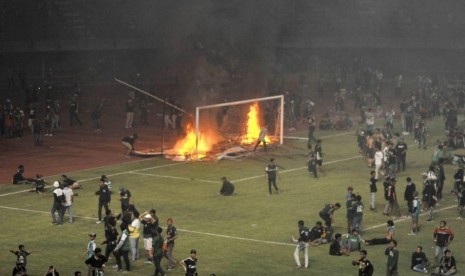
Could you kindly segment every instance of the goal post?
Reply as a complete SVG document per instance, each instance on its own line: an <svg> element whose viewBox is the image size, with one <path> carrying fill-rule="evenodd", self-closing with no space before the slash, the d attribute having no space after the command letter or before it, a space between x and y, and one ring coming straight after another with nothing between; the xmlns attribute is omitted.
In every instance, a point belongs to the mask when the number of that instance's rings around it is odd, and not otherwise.
<svg viewBox="0 0 465 276"><path fill-rule="evenodd" d="M279 121L275 127L275 136L279 136L279 144L283 144L284 117L284 95L279 95L275 96L272 96L252 99L232 102L227 102L216 104L201 106L196 107L195 118L195 140L196 138L195 153L198 160L198 147L200 131L200 111L203 110L218 108L225 107L229 107L247 104L252 103L275 100L279 100L279 105L277 106L278 110L278 114L277 118ZM258 132L257 135L258 138Z"/></svg>

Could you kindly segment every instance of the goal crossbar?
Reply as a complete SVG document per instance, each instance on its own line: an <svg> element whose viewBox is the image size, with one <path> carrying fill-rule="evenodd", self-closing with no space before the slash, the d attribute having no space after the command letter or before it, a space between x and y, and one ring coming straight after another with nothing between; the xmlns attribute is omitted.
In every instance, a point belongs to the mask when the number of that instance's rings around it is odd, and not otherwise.
<svg viewBox="0 0 465 276"><path fill-rule="evenodd" d="M280 110L279 114L280 118L280 127L279 125L280 137L279 142L282 146L283 142L283 133L284 125L283 127L284 117L284 95L279 95L275 96L272 96L253 99L238 101L223 103L209 105L201 106L196 107L195 120L195 124L196 152L196 156L198 159L199 125L199 116L200 110L212 108L216 108L240 104L244 104L279 99L280 101Z"/></svg>

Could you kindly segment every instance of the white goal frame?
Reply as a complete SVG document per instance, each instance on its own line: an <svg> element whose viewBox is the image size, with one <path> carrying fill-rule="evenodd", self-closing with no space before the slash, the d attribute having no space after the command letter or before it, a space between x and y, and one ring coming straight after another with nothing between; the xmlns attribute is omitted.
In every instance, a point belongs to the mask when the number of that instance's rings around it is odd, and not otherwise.
<svg viewBox="0 0 465 276"><path fill-rule="evenodd" d="M196 142L196 146L195 153L198 160L198 156L199 124L199 116L200 110L229 106L241 104L253 103L257 102L280 99L280 105L279 116L280 120L279 131L279 142L281 146L283 143L284 118L284 95L278 95L276 96L264 97L260 98L231 102L216 104L201 106L196 107L195 118L195 128Z"/></svg>

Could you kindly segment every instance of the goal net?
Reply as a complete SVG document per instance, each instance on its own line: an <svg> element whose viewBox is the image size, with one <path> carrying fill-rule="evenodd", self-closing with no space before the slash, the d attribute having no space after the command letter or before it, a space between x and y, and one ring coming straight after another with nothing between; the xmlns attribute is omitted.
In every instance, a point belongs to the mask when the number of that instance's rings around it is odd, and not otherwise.
<svg viewBox="0 0 465 276"><path fill-rule="evenodd" d="M233 145L240 145L249 148L254 146L259 136L261 128L267 126L267 142L283 144L283 119L284 99L284 95L273 96L232 102L228 102L196 107L195 120L195 135L196 139L195 153L198 154L202 150L203 142L206 138L209 144L215 143L222 148Z"/></svg>

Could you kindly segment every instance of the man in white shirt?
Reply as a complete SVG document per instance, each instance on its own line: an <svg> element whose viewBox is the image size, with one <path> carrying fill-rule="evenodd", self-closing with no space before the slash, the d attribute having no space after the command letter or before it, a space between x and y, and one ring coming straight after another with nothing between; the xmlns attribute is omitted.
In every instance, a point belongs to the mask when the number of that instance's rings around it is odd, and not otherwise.
<svg viewBox="0 0 465 276"><path fill-rule="evenodd" d="M375 158L375 178L378 179L379 179L380 170L384 162L384 153L380 150L382 149L378 148L377 149L375 153L374 160Z"/></svg>
<svg viewBox="0 0 465 276"><path fill-rule="evenodd" d="M70 189L68 184L65 184L64 187L63 192L65 199L63 205L64 210L63 211L63 216L68 210L69 216L69 223L73 223L73 214L72 207L74 195L72 189Z"/></svg>

